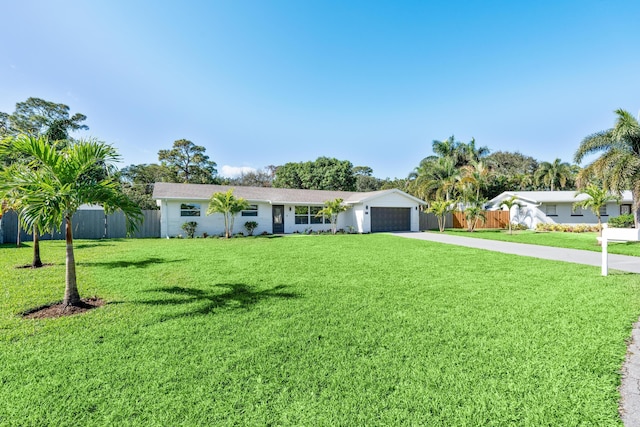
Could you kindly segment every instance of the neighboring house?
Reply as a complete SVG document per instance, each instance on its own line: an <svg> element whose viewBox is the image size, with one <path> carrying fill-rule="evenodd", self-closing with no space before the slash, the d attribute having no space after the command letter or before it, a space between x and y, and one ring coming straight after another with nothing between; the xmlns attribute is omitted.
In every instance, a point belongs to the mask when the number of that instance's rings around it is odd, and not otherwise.
<svg viewBox="0 0 640 427"><path fill-rule="evenodd" d="M153 197L160 208L161 222L161 237L171 237L183 234L182 226L185 222L194 221L198 223L196 234L221 235L224 230L224 220L221 214L206 215L209 200L212 194L233 189L234 196L246 199L251 207L235 217L234 233L245 232L244 224L248 221L258 222L258 227L254 230L254 234L271 233L275 234L331 230L330 219L316 216L326 201L342 198L349 209L338 216L337 228L362 233L389 231L419 231L419 206L427 203L399 190L395 189L371 192L356 192L309 190L275 188L166 183L155 183Z"/></svg>
<svg viewBox="0 0 640 427"><path fill-rule="evenodd" d="M589 209L574 208L573 204L578 201L586 200L589 196L585 194L580 194L576 191L511 191L502 193L489 201L490 210L507 210L500 204L514 195L521 207L513 207L511 211L511 222L522 224L532 229L539 223L576 224L597 224L597 216ZM610 202L600 211L603 224L607 222L609 218L631 213L632 196L630 191L624 191L620 203Z"/></svg>

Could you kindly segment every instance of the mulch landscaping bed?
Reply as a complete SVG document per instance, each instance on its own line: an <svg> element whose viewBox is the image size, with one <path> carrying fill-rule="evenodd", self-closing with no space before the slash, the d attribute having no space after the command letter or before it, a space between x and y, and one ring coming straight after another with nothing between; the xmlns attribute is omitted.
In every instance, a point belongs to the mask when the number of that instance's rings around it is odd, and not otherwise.
<svg viewBox="0 0 640 427"><path fill-rule="evenodd" d="M81 299L81 306L66 306L62 304L62 302L52 304L36 308L22 313L23 318L31 319L54 318L65 316L69 316L83 313L90 310L103 306L106 302L104 300L97 297L93 297L89 298L85 298Z"/></svg>

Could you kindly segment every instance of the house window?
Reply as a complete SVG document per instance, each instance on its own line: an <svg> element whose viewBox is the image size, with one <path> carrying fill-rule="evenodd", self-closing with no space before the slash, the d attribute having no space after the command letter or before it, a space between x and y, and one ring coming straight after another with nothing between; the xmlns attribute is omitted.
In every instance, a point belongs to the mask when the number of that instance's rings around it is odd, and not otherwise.
<svg viewBox="0 0 640 427"><path fill-rule="evenodd" d="M181 204L180 209L180 216L184 217L199 216L200 216L201 206L200 204Z"/></svg>
<svg viewBox="0 0 640 427"><path fill-rule="evenodd" d="M599 212L600 216L608 216L607 211L607 207L608 206L604 205L599 208Z"/></svg>
<svg viewBox="0 0 640 427"><path fill-rule="evenodd" d="M258 216L258 205L249 205L249 207L241 212L241 216Z"/></svg>
<svg viewBox="0 0 640 427"><path fill-rule="evenodd" d="M578 206L573 207L573 208L571 216L583 216L582 207ZM554 213L555 215L555 212Z"/></svg>
<svg viewBox="0 0 640 427"><path fill-rule="evenodd" d="M318 214L322 209L322 207L318 206L311 206L310 209L310 223L313 224L321 224L330 222L324 217L323 215L317 216Z"/></svg>
<svg viewBox="0 0 640 427"><path fill-rule="evenodd" d="M295 206L295 224L309 224L309 206Z"/></svg>
<svg viewBox="0 0 640 427"><path fill-rule="evenodd" d="M322 210L322 206L295 206L295 224L324 224L329 223L329 219L322 216L318 217L317 214Z"/></svg>
<svg viewBox="0 0 640 427"><path fill-rule="evenodd" d="M555 204L553 205L545 205L545 214L548 216L557 216L556 210L556 206Z"/></svg>
<svg viewBox="0 0 640 427"><path fill-rule="evenodd" d="M622 204L624 205L620 205L620 215L630 214L631 212L631 205L627 204Z"/></svg>

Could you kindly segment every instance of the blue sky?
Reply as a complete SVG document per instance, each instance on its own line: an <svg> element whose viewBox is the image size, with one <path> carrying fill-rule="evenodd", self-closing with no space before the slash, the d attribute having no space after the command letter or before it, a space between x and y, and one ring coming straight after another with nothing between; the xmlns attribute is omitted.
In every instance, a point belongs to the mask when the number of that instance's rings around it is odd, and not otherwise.
<svg viewBox="0 0 640 427"><path fill-rule="evenodd" d="M367 1L102 1L23 0L4 2L0 64L0 111L13 112L15 104L31 96L69 105L72 111L85 113L90 130L77 136L94 136L116 146L125 159L122 165L157 162L157 152L183 137L205 147L221 173L241 167L259 168L327 156L351 161L355 166L371 166L376 177L405 177L431 150L432 140L454 136L465 143L475 136L477 144L497 150L519 151L541 160L570 160L583 137L613 125L615 108L624 108L636 114L640 111L640 2L634 0L608 1Z"/></svg>

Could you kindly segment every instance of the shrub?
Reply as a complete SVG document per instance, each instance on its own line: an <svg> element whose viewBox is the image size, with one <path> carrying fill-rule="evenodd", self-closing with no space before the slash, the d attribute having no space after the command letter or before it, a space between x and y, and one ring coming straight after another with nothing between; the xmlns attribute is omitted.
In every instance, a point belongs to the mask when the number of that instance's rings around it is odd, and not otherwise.
<svg viewBox="0 0 640 427"><path fill-rule="evenodd" d="M592 232L598 232L598 225L576 224L564 224L542 223L538 223L536 227L536 231L543 231L550 232L548 231L559 232L571 232L575 233Z"/></svg>
<svg viewBox="0 0 640 427"><path fill-rule="evenodd" d="M249 236L252 236L255 229L256 227L257 229L258 223L255 221L248 221L246 222L245 222L244 226L247 231Z"/></svg>
<svg viewBox="0 0 640 427"><path fill-rule="evenodd" d="M190 221L184 223L181 228L184 230L187 235L188 238L194 238L194 237L198 223L194 221Z"/></svg>
<svg viewBox="0 0 640 427"><path fill-rule="evenodd" d="M634 218L633 214L624 214L617 217L611 218L608 221L609 227L618 228L634 228Z"/></svg>

